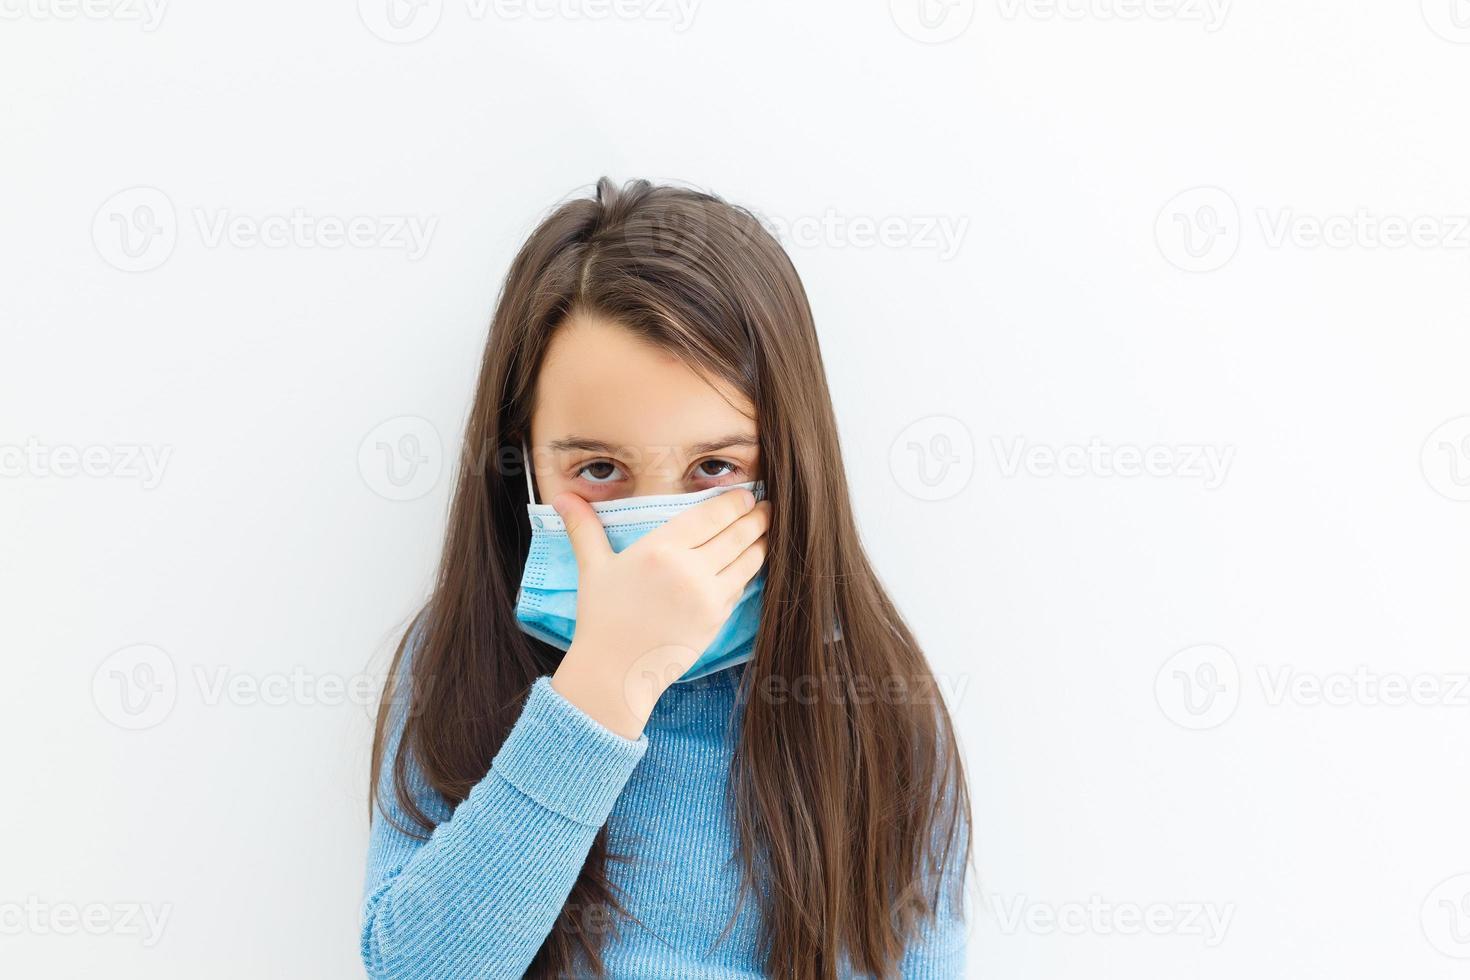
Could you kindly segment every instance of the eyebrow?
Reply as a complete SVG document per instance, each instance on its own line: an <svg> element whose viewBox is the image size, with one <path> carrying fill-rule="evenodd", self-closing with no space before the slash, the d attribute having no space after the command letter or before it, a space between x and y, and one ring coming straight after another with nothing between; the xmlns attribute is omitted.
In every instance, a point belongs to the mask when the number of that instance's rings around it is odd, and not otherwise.
<svg viewBox="0 0 1470 980"><path fill-rule="evenodd" d="M734 447L743 447L752 448L760 445L756 439L743 433L734 433L719 438L684 447L684 451L691 457ZM609 455L615 455L619 448L604 441L575 435L553 441L548 445L552 451L583 451Z"/></svg>

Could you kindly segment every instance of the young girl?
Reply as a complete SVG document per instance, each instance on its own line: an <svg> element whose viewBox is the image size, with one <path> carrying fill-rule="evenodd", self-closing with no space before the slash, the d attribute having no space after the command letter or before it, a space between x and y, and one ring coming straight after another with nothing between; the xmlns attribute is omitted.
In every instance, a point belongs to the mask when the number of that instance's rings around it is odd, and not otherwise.
<svg viewBox="0 0 1470 980"><path fill-rule="evenodd" d="M436 589L398 648L372 754L375 791L361 953L372 977L846 978L963 976L963 876L969 850L968 798L952 725L921 651L863 554L851 508L817 338L804 290L786 254L750 213L709 195L637 180L619 189L603 178L594 197L565 204L534 231L513 262L494 315L471 416Z"/></svg>

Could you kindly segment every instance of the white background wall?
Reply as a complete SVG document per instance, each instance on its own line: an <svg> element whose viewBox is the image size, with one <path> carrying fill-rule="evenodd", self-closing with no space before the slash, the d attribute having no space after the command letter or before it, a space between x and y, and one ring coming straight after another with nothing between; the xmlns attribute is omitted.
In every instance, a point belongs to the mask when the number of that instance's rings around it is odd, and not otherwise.
<svg viewBox="0 0 1470 980"><path fill-rule="evenodd" d="M0 732L7 750L0 824L0 973L8 977L355 977L370 719L363 694L431 581L456 449L494 296L515 247L548 207L603 175L684 179L757 209L785 233L815 307L863 530L876 562L949 688L970 761L980 868L971 975L1002 978L1470 977L1470 787L1465 764L1470 453L1470 215L1464 99L1470 77L1470 7L1462 0L1255 0L944 0L931 5L625 0L613 7L428 0L396 29L379 0L348 4L0 0L0 188L0 636ZM270 246L250 237L292 215L327 224ZM1151 474L1119 475L1116 468L1152 446ZM428 235L412 249L394 231L405 217ZM356 244L340 244L331 225L356 218Z"/></svg>

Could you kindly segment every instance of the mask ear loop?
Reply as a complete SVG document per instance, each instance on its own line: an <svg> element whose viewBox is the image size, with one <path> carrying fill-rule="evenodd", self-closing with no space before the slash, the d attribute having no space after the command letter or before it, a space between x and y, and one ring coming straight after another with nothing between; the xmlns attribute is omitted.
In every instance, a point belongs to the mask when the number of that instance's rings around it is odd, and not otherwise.
<svg viewBox="0 0 1470 980"><path fill-rule="evenodd" d="M537 501L534 485L532 479L532 465L530 453L527 445L524 439L521 442L523 457L523 467L526 483L529 503L535 505Z"/></svg>

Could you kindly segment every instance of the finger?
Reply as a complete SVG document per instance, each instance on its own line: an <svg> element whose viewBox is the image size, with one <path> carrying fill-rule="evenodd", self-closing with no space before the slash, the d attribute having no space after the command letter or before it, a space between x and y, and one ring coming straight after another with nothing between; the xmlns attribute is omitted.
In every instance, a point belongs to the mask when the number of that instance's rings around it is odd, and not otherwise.
<svg viewBox="0 0 1470 980"><path fill-rule="evenodd" d="M722 493L677 515L663 527L656 530L649 537L656 535L666 543L691 549L700 547L754 507L756 498L749 490L742 488Z"/></svg>
<svg viewBox="0 0 1470 980"><path fill-rule="evenodd" d="M733 592L739 592L753 579L763 566L767 553L767 539L763 536L747 548L716 577L727 585Z"/></svg>
<svg viewBox="0 0 1470 980"><path fill-rule="evenodd" d="M770 524L770 501L761 501L750 511L743 515L696 550L707 558L711 567L718 572L730 564L752 544L766 533Z"/></svg>
<svg viewBox="0 0 1470 980"><path fill-rule="evenodd" d="M552 500L552 506L563 519L579 568L586 567L588 563L599 560L611 554L612 550L604 528L591 505L574 493L567 491L559 494Z"/></svg>

